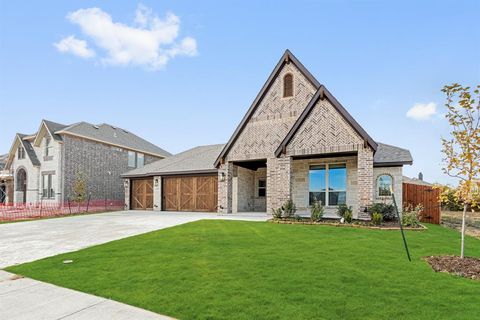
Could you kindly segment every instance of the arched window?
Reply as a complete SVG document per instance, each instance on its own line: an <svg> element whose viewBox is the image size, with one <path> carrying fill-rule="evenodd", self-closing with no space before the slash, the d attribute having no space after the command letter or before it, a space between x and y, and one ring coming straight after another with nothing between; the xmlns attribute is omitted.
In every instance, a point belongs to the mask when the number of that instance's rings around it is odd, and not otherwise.
<svg viewBox="0 0 480 320"><path fill-rule="evenodd" d="M377 180L377 188L378 196L382 197L383 196L390 196L392 195L393 187L393 180L392 176L385 174L384 175L380 175Z"/></svg>
<svg viewBox="0 0 480 320"><path fill-rule="evenodd" d="M283 79L283 97L292 97L293 95L293 75L289 73L290 74L286 74Z"/></svg>

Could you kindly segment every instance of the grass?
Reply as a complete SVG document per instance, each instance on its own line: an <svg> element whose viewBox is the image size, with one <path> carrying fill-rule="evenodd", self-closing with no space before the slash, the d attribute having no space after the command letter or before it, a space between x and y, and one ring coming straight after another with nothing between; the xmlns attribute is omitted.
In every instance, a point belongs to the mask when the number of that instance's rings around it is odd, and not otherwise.
<svg viewBox="0 0 480 320"><path fill-rule="evenodd" d="M422 258L428 255L457 254L459 247L459 232L430 224L428 231L407 231L406 234L414 262L407 261L399 232L325 226L287 225L252 222L208 220L196 222L129 238L9 268L6 270L36 279L105 297L181 319L432 319L475 319L480 313L479 293L480 282L433 271ZM480 240L468 237L466 244L467 255L480 257ZM72 264L62 264L65 259L75 260Z"/></svg>

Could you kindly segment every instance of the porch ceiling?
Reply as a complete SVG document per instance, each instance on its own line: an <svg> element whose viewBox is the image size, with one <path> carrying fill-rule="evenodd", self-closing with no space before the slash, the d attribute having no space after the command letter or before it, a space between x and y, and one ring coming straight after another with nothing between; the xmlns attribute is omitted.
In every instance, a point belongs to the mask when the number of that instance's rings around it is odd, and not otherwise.
<svg viewBox="0 0 480 320"><path fill-rule="evenodd" d="M256 170L260 168L264 168L267 166L266 162L266 158L261 160L241 161L234 161L233 164L244 168L252 170Z"/></svg>

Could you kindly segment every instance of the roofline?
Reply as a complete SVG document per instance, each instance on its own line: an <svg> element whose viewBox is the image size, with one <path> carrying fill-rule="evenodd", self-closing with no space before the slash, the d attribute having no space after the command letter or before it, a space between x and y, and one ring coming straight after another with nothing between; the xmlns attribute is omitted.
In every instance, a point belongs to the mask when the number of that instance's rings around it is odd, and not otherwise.
<svg viewBox="0 0 480 320"><path fill-rule="evenodd" d="M288 49L284 53L266 81L245 115L229 140L220 153L215 162L214 165L217 168L220 163L221 159L225 157L226 153L230 150L231 147L245 127L249 120L271 86L285 63L290 62L294 63L300 71L311 83L317 90L320 86L320 83L305 67Z"/></svg>
<svg viewBox="0 0 480 320"><path fill-rule="evenodd" d="M396 166L411 165L413 164L413 160L411 161L404 161L386 162L375 162L373 163L373 167L389 167Z"/></svg>
<svg viewBox="0 0 480 320"><path fill-rule="evenodd" d="M42 119L39 129L38 128L36 135L35 133L35 138L33 142L33 145L37 147L39 146L38 143L40 141L36 141L39 139L39 134L42 128L43 125L52 138L53 140L53 134L48 127L45 122L45 119Z"/></svg>
<svg viewBox="0 0 480 320"><path fill-rule="evenodd" d="M324 85L321 85L310 101L309 103L285 137L275 152L275 156L279 157L283 152L291 140L295 135L300 128L303 123L308 117L311 112L319 100L327 99L333 106L353 128L364 140L376 152L378 145L368 134L360 125L340 103L326 88Z"/></svg>
<svg viewBox="0 0 480 320"><path fill-rule="evenodd" d="M83 135L66 131L63 129L59 131L54 132L56 133L54 134L60 134L69 135L82 138L87 140L94 141L113 146L122 148L124 149L142 153L153 156L163 158L161 159L168 157L168 155L165 155L157 154L139 149L137 149L118 144L113 143L98 139L97 139Z"/></svg>
<svg viewBox="0 0 480 320"><path fill-rule="evenodd" d="M14 140L10 149L9 155L5 164L5 169L10 169L11 163L13 162L14 150L15 152L14 147L16 143L17 139L19 140L23 148L24 148L28 158L34 167L38 167L38 164L34 164L31 158L26 149L26 147L24 143L24 138L28 137L30 136L21 137L21 135L20 133L16 133Z"/></svg>
<svg viewBox="0 0 480 320"><path fill-rule="evenodd" d="M205 174L214 174L218 173L218 169L205 169L203 170L196 170L182 171L160 172L162 171L156 172L152 172L141 174L122 174L121 177L126 178L144 177L157 176L167 176L184 175Z"/></svg>

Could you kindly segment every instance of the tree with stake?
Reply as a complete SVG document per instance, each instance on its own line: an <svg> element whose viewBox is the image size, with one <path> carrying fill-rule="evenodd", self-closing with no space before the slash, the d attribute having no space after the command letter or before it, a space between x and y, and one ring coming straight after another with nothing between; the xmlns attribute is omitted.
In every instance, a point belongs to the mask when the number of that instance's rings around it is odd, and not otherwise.
<svg viewBox="0 0 480 320"><path fill-rule="evenodd" d="M448 175L459 179L459 185L455 195L463 204L462 228L461 233L461 258L464 259L464 245L466 222L466 215L468 208L475 206L478 198L478 185L476 181L480 178L480 101L475 99L475 95L480 100L480 85L473 90L473 95L470 91L470 87L464 87L456 83L454 84L445 86L442 90L446 95L447 100L445 105L448 110L446 117L452 129L450 139L446 139L442 138L442 151L444 155L444 164L443 171Z"/></svg>
<svg viewBox="0 0 480 320"><path fill-rule="evenodd" d="M82 172L77 172L75 180L73 186L73 194L74 196L72 200L77 203L78 207L78 214L80 211L80 203L86 200L87 192L87 186L85 176Z"/></svg>

